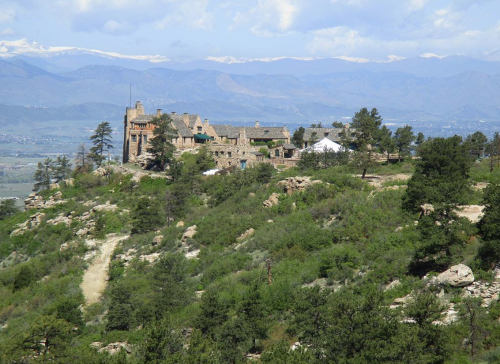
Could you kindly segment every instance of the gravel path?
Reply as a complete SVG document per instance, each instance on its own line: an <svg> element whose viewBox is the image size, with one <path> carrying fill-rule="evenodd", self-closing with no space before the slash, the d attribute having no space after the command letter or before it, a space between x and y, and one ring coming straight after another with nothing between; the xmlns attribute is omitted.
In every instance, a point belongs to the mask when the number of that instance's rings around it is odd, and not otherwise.
<svg viewBox="0 0 500 364"><path fill-rule="evenodd" d="M80 286L83 292L87 305L99 302L99 300L106 287L108 275L108 270L112 254L119 242L128 238L130 236L111 236L104 241L98 242L99 252L83 276L83 280Z"/></svg>

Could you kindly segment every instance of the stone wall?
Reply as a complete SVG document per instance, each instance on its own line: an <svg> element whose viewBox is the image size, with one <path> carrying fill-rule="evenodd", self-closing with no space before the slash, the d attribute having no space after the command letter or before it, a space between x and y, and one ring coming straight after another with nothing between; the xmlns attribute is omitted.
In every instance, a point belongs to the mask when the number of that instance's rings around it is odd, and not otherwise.
<svg viewBox="0 0 500 364"><path fill-rule="evenodd" d="M261 155L257 155L259 147L250 146L249 144L243 145L219 144L214 142L209 144L211 150L218 169L221 169L233 166L242 169L242 161L246 161L246 167L251 167L258 163L266 162L270 164L270 160Z"/></svg>

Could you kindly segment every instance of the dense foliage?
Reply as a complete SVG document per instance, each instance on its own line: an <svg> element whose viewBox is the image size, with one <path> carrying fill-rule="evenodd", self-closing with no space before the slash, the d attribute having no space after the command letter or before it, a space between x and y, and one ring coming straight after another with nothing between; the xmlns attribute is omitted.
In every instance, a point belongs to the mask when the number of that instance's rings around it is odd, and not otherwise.
<svg viewBox="0 0 500 364"><path fill-rule="evenodd" d="M314 164L277 172L269 163L226 175L203 177L202 172L214 165L206 148L195 155L184 155L170 167L167 178L142 177L140 181L131 174L112 173L105 177L80 170L72 184L59 187L65 202L40 211L46 214L39 225L20 234L10 234L34 214L5 207L0 222L0 359L6 363L52 362L60 363L244 363L251 357L261 363L371 363L427 363L432 364L497 363L500 356L500 304L495 300L486 308L480 300L462 297L463 289L431 285L431 277L458 262L471 266L477 279L491 280L491 271L500 259L500 173L489 173L489 159L472 163L466 145L459 138L435 139L420 143L418 160L393 164L375 163L370 170L382 178L415 172L406 189L404 180L388 178L375 186L354 175L356 170L342 163L332 163L338 155ZM107 286L99 303L87 304L80 288L83 273L92 262L92 238L105 239L108 234L128 235L112 253ZM452 207L458 203L485 202L485 215L477 225L457 216ZM287 195L278 180L304 175L318 181L303 191ZM458 314L455 322L437 325L452 302ZM98 349L119 341L131 347L114 355ZM88 223L76 218L85 216L96 222L88 237L75 234ZM432 203L435 210L420 217L418 211L422 203ZM484 191L469 189L471 182L491 182ZM266 207L262 203L277 192L279 203ZM72 217L71 224L48 222L57 217ZM408 297L405 306L391 307L395 298ZM107 204L117 206L113 211L93 207ZM187 228L196 225L196 233L185 236ZM57 190L43 191L47 199Z"/></svg>

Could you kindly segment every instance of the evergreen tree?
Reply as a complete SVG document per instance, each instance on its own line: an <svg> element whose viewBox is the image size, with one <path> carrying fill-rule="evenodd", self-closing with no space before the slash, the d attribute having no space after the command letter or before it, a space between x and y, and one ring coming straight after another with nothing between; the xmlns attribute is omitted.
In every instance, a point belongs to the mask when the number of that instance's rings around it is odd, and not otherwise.
<svg viewBox="0 0 500 364"><path fill-rule="evenodd" d="M31 266L27 265L23 265L17 275L15 276L13 286L13 291L15 292L31 285L36 279L35 275Z"/></svg>
<svg viewBox="0 0 500 364"><path fill-rule="evenodd" d="M64 320L56 318L55 315L38 317L29 328L24 335L21 346L25 356L34 356L45 362L65 362L64 358L66 349L69 345L71 337L71 325Z"/></svg>
<svg viewBox="0 0 500 364"><path fill-rule="evenodd" d="M84 173L88 172L92 170L91 161L91 159L84 143L81 143L77 150L75 161L76 164L75 171L79 173Z"/></svg>
<svg viewBox="0 0 500 364"><path fill-rule="evenodd" d="M476 131L476 132L472 134L467 136L464 143L465 143L469 151L470 155L474 156L477 158L482 157L484 154L488 140L485 134L480 131Z"/></svg>
<svg viewBox="0 0 500 364"><path fill-rule="evenodd" d="M52 168L52 174L54 179L56 183L58 183L70 177L71 173L71 165L72 165L66 155L61 156L58 156Z"/></svg>
<svg viewBox="0 0 500 364"><path fill-rule="evenodd" d="M262 301L260 293L257 286L255 284L243 299L240 305L239 314L238 318L243 321L248 336L252 343L251 351L256 352L256 344L257 340L262 340L267 337L268 323L266 308Z"/></svg>
<svg viewBox="0 0 500 364"><path fill-rule="evenodd" d="M163 221L161 211L157 203L155 203L146 197L142 197L138 202L135 208L132 213L132 233L142 233L154 230L159 227L163 225Z"/></svg>
<svg viewBox="0 0 500 364"><path fill-rule="evenodd" d="M423 133L421 132L419 132L416 137L415 142L415 143L417 146L417 147L421 145L425 141L425 137Z"/></svg>
<svg viewBox="0 0 500 364"><path fill-rule="evenodd" d="M113 148L112 141L112 129L109 122L105 121L98 125L90 139L94 145L90 150L91 154L90 155L92 160L99 166L101 166L104 160L105 162L106 156L103 154Z"/></svg>
<svg viewBox="0 0 500 364"><path fill-rule="evenodd" d="M304 137L305 129L302 127L300 127L294 131L291 141L297 148L302 148L302 147L304 144Z"/></svg>
<svg viewBox="0 0 500 364"><path fill-rule="evenodd" d="M468 151L461 141L461 137L456 136L449 138L436 138L422 144L419 153L421 159L416 162L415 172L412 177L408 182L408 187L403 198L403 206L406 210L415 212L420 210L420 206L425 203L436 204L454 204L465 203L464 199L469 191L469 173L471 165L471 160L468 155Z"/></svg>
<svg viewBox="0 0 500 364"><path fill-rule="evenodd" d="M486 149L490 157L490 172L492 172L496 164L498 169L499 167L500 169L500 133L496 131L491 141L487 144Z"/></svg>
<svg viewBox="0 0 500 364"><path fill-rule="evenodd" d="M219 295L213 290L209 290L204 292L200 304L200 312L196 320L196 327L205 335L211 335L212 338L215 338L215 333L228 318L228 306L221 301Z"/></svg>
<svg viewBox="0 0 500 364"><path fill-rule="evenodd" d="M354 142L356 146L356 152L353 158L353 164L358 168L362 169L362 178L365 178L367 170L375 163L372 156L374 145L379 141L379 128L382 122L382 119L375 107L370 111L366 108L362 108L360 111L356 112L352 119L352 123L351 125L354 130L355 138Z"/></svg>
<svg viewBox="0 0 500 364"><path fill-rule="evenodd" d="M11 199L7 199L0 202L0 221L3 220L19 211L19 210L16 205L15 200Z"/></svg>
<svg viewBox="0 0 500 364"><path fill-rule="evenodd" d="M163 114L159 117L152 118L151 124L155 126L153 133L154 137L149 142L150 146L148 150L153 156L153 162L159 170L163 171L173 158L173 154L175 150L175 146L173 145L172 140L177 135L173 126L171 117L167 114Z"/></svg>
<svg viewBox="0 0 500 364"><path fill-rule="evenodd" d="M141 362L155 364L174 364L181 363L184 342L180 327L171 316L165 316L162 320L154 322L146 329L145 338L140 348Z"/></svg>
<svg viewBox="0 0 500 364"><path fill-rule="evenodd" d="M42 162L38 162L36 173L35 171L34 178L35 182L33 190L38 191L46 189L49 189L51 183L53 166L54 163L51 158L47 158Z"/></svg>
<svg viewBox="0 0 500 364"><path fill-rule="evenodd" d="M133 323L131 300L132 293L130 288L124 284L117 284L112 287L111 294L111 300L107 318L108 320L106 326L106 330L115 330L128 331L131 327Z"/></svg>
<svg viewBox="0 0 500 364"><path fill-rule="evenodd" d="M415 139L411 126L407 125L402 128L398 128L395 133L394 138L395 147L398 152L398 157L399 163L401 160L401 155L409 155L412 149L412 144Z"/></svg>
<svg viewBox="0 0 500 364"><path fill-rule="evenodd" d="M392 131L384 125L380 130L379 141L378 145L382 153L387 153L387 163L389 163L390 159L390 154L395 150L396 146L395 140L392 137Z"/></svg>
<svg viewBox="0 0 500 364"><path fill-rule="evenodd" d="M493 269L500 259L500 185L496 184L490 184L484 191L484 205L485 203L484 213L478 224L479 230L482 237L482 244L478 252L478 256L481 267L486 270Z"/></svg>
<svg viewBox="0 0 500 364"><path fill-rule="evenodd" d="M344 128L345 126L342 122L336 121L335 120L332 124L332 127L335 128Z"/></svg>

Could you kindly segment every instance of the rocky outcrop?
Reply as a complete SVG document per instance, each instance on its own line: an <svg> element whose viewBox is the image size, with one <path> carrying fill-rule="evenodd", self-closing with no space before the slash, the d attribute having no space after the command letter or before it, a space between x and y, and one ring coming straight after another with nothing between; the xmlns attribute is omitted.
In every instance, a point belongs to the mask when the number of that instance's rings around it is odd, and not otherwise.
<svg viewBox="0 0 500 364"><path fill-rule="evenodd" d="M493 302L498 301L500 293L500 282L494 282L490 283L486 282L479 282L479 281L471 284L465 289L466 295L483 299L483 304L482 302L483 307L487 307Z"/></svg>
<svg viewBox="0 0 500 364"><path fill-rule="evenodd" d="M42 223L43 219L46 215L45 213L37 212L37 213L31 216L30 217L26 222L19 224L17 229L11 232L11 236L21 235L30 230L34 229L40 225Z"/></svg>
<svg viewBox="0 0 500 364"><path fill-rule="evenodd" d="M132 352L132 348L131 345L125 342L114 342L116 343L111 343L106 346L99 349L98 352L100 353L107 352L111 355L115 355L116 354L122 350L125 350L128 355ZM95 342L90 345L95 348L99 347L102 344L98 342Z"/></svg>
<svg viewBox="0 0 500 364"><path fill-rule="evenodd" d="M159 235L155 237L154 237L152 242L152 246L155 246L161 243L161 242L164 237L163 235Z"/></svg>
<svg viewBox="0 0 500 364"><path fill-rule="evenodd" d="M263 202L263 206L267 208L269 208L271 207L279 204L279 198L281 196L277 193L273 193L268 199Z"/></svg>
<svg viewBox="0 0 500 364"><path fill-rule="evenodd" d="M237 241L242 241L248 238L252 235L254 234L255 230L252 228L251 228L247 230L247 231L237 238Z"/></svg>
<svg viewBox="0 0 500 364"><path fill-rule="evenodd" d="M30 194L28 198L24 202L25 206L25 210L36 209L44 209L48 208L53 207L58 204L65 203L66 201L62 199L63 196L61 191L58 191L52 196L48 200L44 200L43 196L40 196L35 193Z"/></svg>
<svg viewBox="0 0 500 364"><path fill-rule="evenodd" d="M297 176L295 177L289 177L284 180L278 182L278 185L284 186L284 193L291 194L305 190L308 187L315 184L322 183L322 181L316 180L311 180L311 178L306 176Z"/></svg>
<svg viewBox="0 0 500 364"><path fill-rule="evenodd" d="M464 287L469 285L474 282L474 276L472 270L467 266L463 264L458 264L443 272L437 276L437 282L442 285L448 285L454 287Z"/></svg>
<svg viewBox="0 0 500 364"><path fill-rule="evenodd" d="M188 239L192 239L195 235L197 232L197 226L195 225L188 227L182 237L182 242L184 243L188 241Z"/></svg>
<svg viewBox="0 0 500 364"><path fill-rule="evenodd" d="M185 224L184 221L179 221L176 225L176 227L184 227Z"/></svg>
<svg viewBox="0 0 500 364"><path fill-rule="evenodd" d="M104 204L95 206L92 210L93 212L100 211L112 211L112 212L116 211L118 207L117 206L116 204L111 204L110 201L108 201Z"/></svg>

